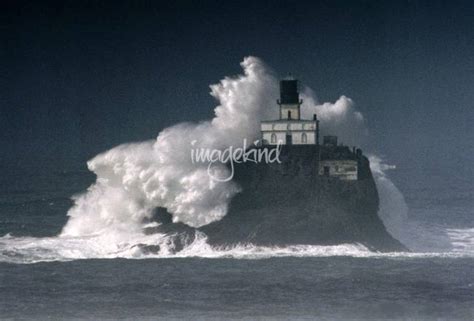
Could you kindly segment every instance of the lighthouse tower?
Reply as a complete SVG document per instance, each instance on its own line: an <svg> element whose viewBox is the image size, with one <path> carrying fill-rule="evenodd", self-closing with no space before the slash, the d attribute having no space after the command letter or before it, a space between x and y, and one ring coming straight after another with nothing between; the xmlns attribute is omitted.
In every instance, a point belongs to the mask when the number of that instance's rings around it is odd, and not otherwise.
<svg viewBox="0 0 474 321"><path fill-rule="evenodd" d="M319 145L319 122L315 114L312 120L301 119L301 108L302 101L299 97L298 86L298 80L291 78L287 78L280 81L280 97L277 101L279 108L279 119L273 120L261 121L261 127L262 141L264 145L274 145L278 144L289 145L295 144L296 145L306 144Z"/></svg>

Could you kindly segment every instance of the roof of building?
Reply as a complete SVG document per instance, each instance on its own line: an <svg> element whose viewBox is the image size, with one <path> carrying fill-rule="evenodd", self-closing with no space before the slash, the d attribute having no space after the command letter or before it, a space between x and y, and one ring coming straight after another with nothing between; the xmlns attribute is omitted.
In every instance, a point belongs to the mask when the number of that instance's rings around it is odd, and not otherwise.
<svg viewBox="0 0 474 321"><path fill-rule="evenodd" d="M322 145L320 148L320 159L323 160L357 160L357 155L351 151L349 147L347 146L326 146Z"/></svg>
<svg viewBox="0 0 474 321"><path fill-rule="evenodd" d="M316 120L300 119L301 120L295 119L277 119L275 120L264 120L260 122L263 123L283 122L281 123L289 122L299 122L312 123L316 123Z"/></svg>

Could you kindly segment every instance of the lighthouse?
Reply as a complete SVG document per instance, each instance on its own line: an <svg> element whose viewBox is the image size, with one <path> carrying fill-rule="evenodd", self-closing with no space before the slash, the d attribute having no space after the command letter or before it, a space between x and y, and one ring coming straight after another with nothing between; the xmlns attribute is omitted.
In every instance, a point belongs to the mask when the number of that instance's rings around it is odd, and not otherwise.
<svg viewBox="0 0 474 321"><path fill-rule="evenodd" d="M279 108L279 119L262 121L261 124L261 131L262 141L264 145L319 145L319 122L315 114L312 119L302 119L301 114L301 107L302 101L299 96L298 85L298 80L291 78L287 78L280 81L280 98L276 101Z"/></svg>

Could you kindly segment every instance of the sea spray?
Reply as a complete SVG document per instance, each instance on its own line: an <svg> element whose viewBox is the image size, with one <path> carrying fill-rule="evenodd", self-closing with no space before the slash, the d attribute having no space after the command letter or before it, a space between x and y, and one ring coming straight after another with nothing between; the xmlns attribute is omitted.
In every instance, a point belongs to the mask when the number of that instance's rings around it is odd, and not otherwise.
<svg viewBox="0 0 474 321"><path fill-rule="evenodd" d="M47 260L62 260L86 258L141 257L185 254L191 256L195 255L206 256L205 252L212 256L213 251L206 242L206 236L198 233L181 252L176 253L171 239L175 236L156 233L147 235L144 230L154 218L154 210L159 207L164 208L171 214L174 222L181 222L192 227L199 227L220 219L226 214L230 200L239 192L239 187L233 182L216 182L209 177L206 165L193 164L189 156L189 145L197 138L203 148L223 149L240 144L245 139L252 142L259 138L259 127L261 119L275 119L279 116L275 103L278 91L278 82L272 71L258 58L248 57L241 63L243 75L223 79L220 83L211 86L211 94L220 103L215 109L215 117L210 121L195 123L182 123L163 130L154 141L121 145L99 155L88 162L88 168L97 175L97 180L85 193L74 197L74 204L68 213L69 219L59 237L41 238L25 238L5 237L0 240L0 248L7 250L1 260L19 260L27 262ZM305 88L303 95L302 115L309 118L316 112L321 122L322 134L332 134L340 136L344 143L360 145L367 134L364 117L356 109L352 99L342 96L334 103L318 103L311 89ZM254 247L250 244L233 249L222 249L225 253L248 252L264 252L266 257L279 252L291 255L298 253L335 253L330 248L317 246L308 248L293 247L287 249ZM154 254L142 252L143 245L151 245L160 250ZM214 167L224 176L230 173L225 165ZM366 249L350 248L356 252L361 250L365 253Z"/></svg>
<svg viewBox="0 0 474 321"><path fill-rule="evenodd" d="M230 146L238 146L243 140L254 141L259 138L260 123L262 119L276 118L275 98L278 92L278 81L271 70L257 57L246 57L241 64L244 74L236 77L225 77L219 84L211 85L211 95L219 101L219 105L215 108L215 117L210 121L198 123L182 123L161 131L156 141L121 145L97 156L88 162L88 168L97 175L97 181L87 192L74 198L75 205L68 212L69 220L60 235L68 236L92 235L98 233L135 231L140 229L142 223L153 216L153 210L159 207L166 208L172 215L174 222L181 222L193 227L199 227L220 219L226 214L230 200L240 189L232 180L221 182L217 181L208 175L207 168L208 164L194 164L189 156L191 142L198 139L201 148L224 150ZM318 111L323 128L333 129L332 134L340 135L346 142L364 136L366 132L363 116L355 108L352 100L344 96L334 103L319 104L310 89L306 89L303 98L303 112L310 114ZM223 164L217 164L213 168L213 172L216 177L230 177L229 169Z"/></svg>
<svg viewBox="0 0 474 321"><path fill-rule="evenodd" d="M198 137L201 147L221 150L227 146L236 145L244 139L254 141L259 132L259 121L272 105L269 98L275 96L277 81L259 59L249 56L241 64L244 70L244 75L222 80L219 84L211 86L211 93L221 104L215 108L215 118L210 121L196 124L184 123L163 130L155 142L122 145L100 155L88 162L88 168L97 175L97 182L84 194L75 198L75 204L68 213L70 218L61 235L87 235L97 233L102 233L105 229L115 231L127 226L130 230L139 229L142 221L151 217L153 209L160 207L166 208L173 216L173 222L182 222L193 227L198 227L220 219L226 214L229 201L240 190L234 182L216 182L207 174L207 164L194 164L189 156L190 142ZM216 175L224 177L228 175L228 168L222 164L214 167Z"/></svg>
<svg viewBox="0 0 474 321"><path fill-rule="evenodd" d="M369 158L371 170L375 180L380 201L379 216L383 221L389 233L391 233L395 238L399 239L403 236L403 232L406 224L408 208L403 195L388 177L387 175L387 171L397 168L393 165L386 164L381 158L375 155L370 155Z"/></svg>
<svg viewBox="0 0 474 321"><path fill-rule="evenodd" d="M301 95L303 102L301 108L302 118L311 119L316 113L321 123L321 135L334 135L338 136L339 140L349 146L359 146L363 147L369 134L364 116L357 110L353 100L343 95L338 98L336 102L332 103L331 102L319 103L313 90L309 87L305 87Z"/></svg>

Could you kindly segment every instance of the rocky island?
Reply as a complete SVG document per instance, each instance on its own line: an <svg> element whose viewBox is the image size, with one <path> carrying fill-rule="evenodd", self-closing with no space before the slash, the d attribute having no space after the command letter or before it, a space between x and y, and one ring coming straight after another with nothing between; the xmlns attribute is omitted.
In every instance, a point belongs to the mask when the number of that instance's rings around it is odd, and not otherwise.
<svg viewBox="0 0 474 321"><path fill-rule="evenodd" d="M233 179L241 188L241 192L232 199L227 215L219 221L209 224L196 230L181 223L173 223L165 209L158 209L156 216L161 225L157 228L159 232L176 235L173 248L178 251L186 244L193 240L197 231L204 233L208 239L208 243L214 246L224 247L250 243L257 245L278 246L302 244L311 245L333 245L347 243L359 243L374 251L404 251L408 249L389 234L378 215L379 205L378 193L370 168L369 160L363 154L361 150L338 144L336 136L324 136L321 145L319 137L319 122L316 115L310 120L303 120L300 116L300 101L296 79L287 79L280 82L280 119L261 122L262 144L256 149L280 146L280 162L272 163L240 163L235 166Z"/></svg>

